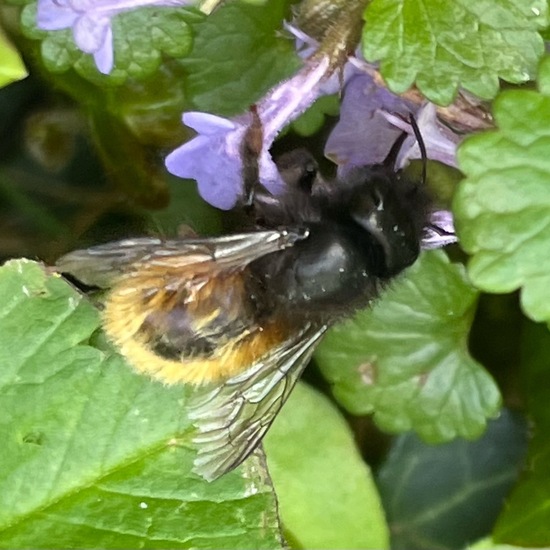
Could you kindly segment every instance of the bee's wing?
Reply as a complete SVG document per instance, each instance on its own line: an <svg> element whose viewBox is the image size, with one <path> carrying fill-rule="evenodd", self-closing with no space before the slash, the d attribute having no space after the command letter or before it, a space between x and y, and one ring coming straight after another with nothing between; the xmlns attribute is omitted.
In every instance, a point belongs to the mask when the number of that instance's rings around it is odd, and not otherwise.
<svg viewBox="0 0 550 550"><path fill-rule="evenodd" d="M185 267L203 262L214 262L222 269L230 269L234 267L243 267L252 261L265 255L291 246L297 241L307 237L307 233L303 231L283 230L271 230L244 233L212 238L201 238L164 240L156 238L142 238L122 240L68 253L60 258L56 263L56 268L61 272L70 274L87 285L105 288L111 285L114 279L127 271L131 265L148 263L159 266L176 267Z"/></svg>
<svg viewBox="0 0 550 550"><path fill-rule="evenodd" d="M198 430L198 434L194 439L198 453L194 463L194 471L210 482L241 464L258 445L291 392L312 355L314 349L326 330L327 326L315 327L310 326L276 348L267 356L242 373L226 380L223 384L198 390L190 404L190 416Z"/></svg>

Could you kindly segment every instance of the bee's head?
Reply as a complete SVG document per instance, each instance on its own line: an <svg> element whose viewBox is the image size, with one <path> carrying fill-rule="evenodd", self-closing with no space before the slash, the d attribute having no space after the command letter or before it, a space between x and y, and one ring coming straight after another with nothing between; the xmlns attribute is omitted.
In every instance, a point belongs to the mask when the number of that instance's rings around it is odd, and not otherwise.
<svg viewBox="0 0 550 550"><path fill-rule="evenodd" d="M399 172L395 172L386 167L381 166L371 172L361 185L357 186L350 203L349 210L351 217L359 226L370 234L382 248L385 265L381 268L380 276L389 277L395 275L413 263L418 257L423 230L426 223L429 201L423 185L409 181Z"/></svg>

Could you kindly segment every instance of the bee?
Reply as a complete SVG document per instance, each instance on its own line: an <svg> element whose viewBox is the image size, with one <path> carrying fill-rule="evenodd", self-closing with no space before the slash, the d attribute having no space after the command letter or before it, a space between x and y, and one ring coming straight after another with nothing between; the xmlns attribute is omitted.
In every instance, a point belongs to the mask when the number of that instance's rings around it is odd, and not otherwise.
<svg viewBox="0 0 550 550"><path fill-rule="evenodd" d="M423 182L411 181L392 165L398 143L383 164L352 169L343 181L332 182L322 179L308 153L291 154L303 160L281 162L293 176L282 196L273 196L258 186L245 202L251 214L250 230L213 238L196 237L167 240L152 238L128 239L69 253L57 261L57 268L89 285L109 288L102 315L106 334L138 372L147 374L168 384L184 383L199 386L189 405L191 417L197 429L195 471L210 482L239 465L259 444L296 383L328 327L373 302L388 283L416 260L429 218L430 203Z"/></svg>

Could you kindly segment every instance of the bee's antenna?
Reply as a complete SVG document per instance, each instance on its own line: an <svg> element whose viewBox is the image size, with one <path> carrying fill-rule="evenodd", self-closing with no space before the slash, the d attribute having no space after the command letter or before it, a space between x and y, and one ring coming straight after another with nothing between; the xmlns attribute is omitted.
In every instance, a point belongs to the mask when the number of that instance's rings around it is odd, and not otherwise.
<svg viewBox="0 0 550 550"><path fill-rule="evenodd" d="M422 185L426 185L427 169L427 154L425 144L421 133L415 118L411 113L409 119L412 128L420 150L422 162Z"/></svg>
<svg viewBox="0 0 550 550"><path fill-rule="evenodd" d="M403 131L393 144L388 154L382 163L383 166L388 167L395 169L395 166L398 155L403 143L407 136L407 133Z"/></svg>

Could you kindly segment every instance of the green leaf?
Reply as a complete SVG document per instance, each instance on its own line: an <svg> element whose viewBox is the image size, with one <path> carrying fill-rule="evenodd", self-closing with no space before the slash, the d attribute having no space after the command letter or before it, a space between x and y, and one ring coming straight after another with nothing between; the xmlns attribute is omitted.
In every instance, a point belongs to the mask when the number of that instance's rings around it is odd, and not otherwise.
<svg viewBox="0 0 550 550"><path fill-rule="evenodd" d="M499 418L489 423L485 434L475 442L459 440L435 447L427 445L412 434L400 435L394 442L387 459L379 472L378 483L392 534L392 549L422 550L463 548L468 541L474 540L490 532L502 507L503 501L519 474L525 454L527 443L527 424L519 415L503 410Z"/></svg>
<svg viewBox="0 0 550 550"><path fill-rule="evenodd" d="M321 97L313 103L313 105L291 124L292 129L298 134L302 136L310 136L319 131L325 122L326 115L335 116L339 114L339 97L335 94Z"/></svg>
<svg viewBox="0 0 550 550"><path fill-rule="evenodd" d="M18 52L4 34L0 27L0 88L5 86L11 83L25 78L28 74L24 64Z"/></svg>
<svg viewBox="0 0 550 550"><path fill-rule="evenodd" d="M278 32L282 27L282 21L287 14L287 0L269 0L265 6L258 6L234 3L228 3L208 17L205 22L197 26L193 49L186 59L180 61L189 71L186 90L197 109L224 115L229 115L241 112L254 102L273 85L281 80L290 76L299 65L299 61L294 52L294 45L292 41L281 37Z"/></svg>
<svg viewBox="0 0 550 550"><path fill-rule="evenodd" d="M428 99L442 105L450 104L459 86L482 98L492 99L499 89L499 78L514 83L520 83L530 79L544 50L543 39L537 32L547 25L548 9L545 0L502 0L498 2L461 0L372 0L365 11L366 24L363 33L363 54L368 61L381 61L381 72L390 89L401 94L415 84Z"/></svg>
<svg viewBox="0 0 550 550"><path fill-rule="evenodd" d="M149 7L123 13L112 20L115 57L115 68L114 73L124 73L127 77L142 78L151 74L158 70L163 53L175 58L184 56L190 51L192 44L192 34L187 19L199 21L203 18L184 9L161 7ZM77 65L84 76L88 76L89 65ZM90 78L97 74L97 70L89 74Z"/></svg>
<svg viewBox="0 0 550 550"><path fill-rule="evenodd" d="M376 487L369 470L359 454L347 423L330 401L306 384L299 384L274 423L264 442L270 472L277 494L282 522L289 539L303 548L327 549L338 548L379 549L388 548L388 532Z"/></svg>
<svg viewBox="0 0 550 550"><path fill-rule="evenodd" d="M493 537L496 542L523 546L550 547L550 440L548 436L550 429L550 410L548 406L550 398L550 334L544 325L526 324L522 344L522 373L524 378L528 412L534 424L534 436L530 442L527 463L528 467L511 496L496 526Z"/></svg>
<svg viewBox="0 0 550 550"><path fill-rule="evenodd" d="M483 432L487 418L496 415L500 402L499 392L493 380L468 353L468 334L475 309L477 293L468 283L462 266L451 264L443 252L423 253L418 262L378 300L372 309L359 312L353 320L333 328L321 344L316 357L324 374L333 386L334 395L343 406L354 414L374 413L374 419L381 428L393 432L413 430L429 442L442 442L456 437L475 438Z"/></svg>
<svg viewBox="0 0 550 550"><path fill-rule="evenodd" d="M41 44L41 51L46 69L53 73L63 73L69 69L84 55L76 46L72 40L72 36L70 30L61 30L47 37Z"/></svg>
<svg viewBox="0 0 550 550"><path fill-rule="evenodd" d="M550 58L546 58L540 69L539 91L520 90L503 92L494 103L494 115L498 129L474 136L465 142L459 150L459 163L467 177L459 187L454 203L457 230L462 247L472 256L468 266L468 272L473 283L486 292L503 293L521 288L522 307L527 315L537 321L550 321L550 256L548 252L550 248L550 194L548 184L550 177L550 128L547 122L550 118Z"/></svg>
<svg viewBox="0 0 550 550"><path fill-rule="evenodd" d="M194 453L190 442L192 430L185 413L186 387L166 387L136 374L103 343L102 350L92 345L100 322L96 309L58 276L48 276L42 266L25 260L6 263L0 270L0 411L1 464L0 479L0 548L167 548L281 548L281 541L275 499L263 467L255 457L241 468L211 485L190 472Z"/></svg>

